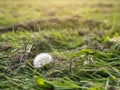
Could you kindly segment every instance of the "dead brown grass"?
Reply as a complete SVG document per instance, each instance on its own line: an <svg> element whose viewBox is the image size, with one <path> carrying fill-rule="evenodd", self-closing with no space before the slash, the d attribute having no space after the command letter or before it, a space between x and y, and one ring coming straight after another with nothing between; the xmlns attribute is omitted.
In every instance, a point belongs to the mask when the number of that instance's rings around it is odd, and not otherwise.
<svg viewBox="0 0 120 90"><path fill-rule="evenodd" d="M22 23L11 26L8 26L0 28L0 33L2 33L14 31L25 30L32 31L36 31L43 30L49 28L49 29L52 28L69 28L67 27L72 28L85 26L91 30L95 28L95 27L100 28L101 26L105 28L107 28L109 27L106 27L106 23L103 21L102 21L95 19L83 19L81 16L77 15L73 15L73 16L61 18L57 17L45 18L47 19L41 19L33 21L29 21Z"/></svg>

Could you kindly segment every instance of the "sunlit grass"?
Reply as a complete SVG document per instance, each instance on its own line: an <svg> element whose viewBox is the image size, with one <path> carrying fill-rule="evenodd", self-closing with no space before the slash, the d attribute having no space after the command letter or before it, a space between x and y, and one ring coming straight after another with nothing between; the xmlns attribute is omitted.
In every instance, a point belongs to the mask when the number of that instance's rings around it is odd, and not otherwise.
<svg viewBox="0 0 120 90"><path fill-rule="evenodd" d="M0 0L0 29L4 31L0 31L0 89L3 90L66 90L112 90L110 88L117 88L113 90L120 90L120 45L119 38L120 32L119 27L120 29L119 21L120 23L119 11L120 7L119 6L120 0L90 0L92 1L86 0L51 0L20 0L22 1L14 0ZM56 61L47 65L42 68L34 69L33 64L33 60L36 55L40 53L44 53L45 52L51 54ZM10 30L6 30L6 26L10 26ZM12 27L15 25L18 25L17 28ZM30 50L30 52L27 51Z"/></svg>

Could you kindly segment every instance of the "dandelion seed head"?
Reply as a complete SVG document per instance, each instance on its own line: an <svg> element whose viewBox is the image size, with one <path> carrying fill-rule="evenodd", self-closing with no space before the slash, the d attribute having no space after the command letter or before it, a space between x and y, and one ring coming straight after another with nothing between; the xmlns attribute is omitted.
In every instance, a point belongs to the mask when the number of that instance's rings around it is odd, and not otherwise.
<svg viewBox="0 0 120 90"><path fill-rule="evenodd" d="M34 67L37 68L44 66L44 65L49 63L53 61L52 56L47 53L42 53L38 54L35 58L33 62Z"/></svg>

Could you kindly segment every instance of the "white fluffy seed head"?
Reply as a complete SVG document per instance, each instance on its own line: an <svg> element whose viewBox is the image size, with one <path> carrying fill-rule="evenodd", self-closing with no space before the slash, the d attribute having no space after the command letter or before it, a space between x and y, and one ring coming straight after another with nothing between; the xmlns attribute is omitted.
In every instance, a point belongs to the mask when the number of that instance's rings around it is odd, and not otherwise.
<svg viewBox="0 0 120 90"><path fill-rule="evenodd" d="M44 66L44 65L49 63L53 61L52 56L47 53L42 53L38 54L35 58L33 62L34 67L37 68Z"/></svg>

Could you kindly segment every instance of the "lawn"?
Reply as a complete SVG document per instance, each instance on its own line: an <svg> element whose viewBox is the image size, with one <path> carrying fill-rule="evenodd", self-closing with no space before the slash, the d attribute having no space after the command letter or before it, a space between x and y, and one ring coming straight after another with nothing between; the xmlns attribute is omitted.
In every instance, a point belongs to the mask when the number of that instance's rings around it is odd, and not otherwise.
<svg viewBox="0 0 120 90"><path fill-rule="evenodd" d="M120 90L120 0L58 0L0 0L0 63L0 90ZM49 53L53 57L55 61L46 65L41 68L35 69L33 65L33 61L35 57L38 53Z"/></svg>

